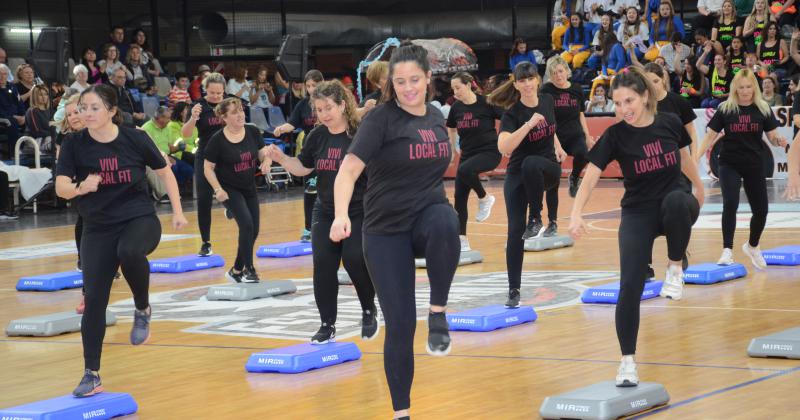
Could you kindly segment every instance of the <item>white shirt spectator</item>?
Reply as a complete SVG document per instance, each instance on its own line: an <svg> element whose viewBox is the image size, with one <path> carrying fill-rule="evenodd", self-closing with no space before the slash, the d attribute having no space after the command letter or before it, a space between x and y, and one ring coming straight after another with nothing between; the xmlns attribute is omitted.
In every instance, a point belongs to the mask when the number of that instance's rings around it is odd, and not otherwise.
<svg viewBox="0 0 800 420"><path fill-rule="evenodd" d="M227 82L226 93L232 95L236 95L241 90L243 86L247 85L248 88L244 90L240 98L246 101L250 102L250 84L246 79L243 84L238 82L232 78Z"/></svg>
<svg viewBox="0 0 800 420"><path fill-rule="evenodd" d="M697 8L704 7L710 11L710 12L714 12L719 13L725 0L698 0Z"/></svg>
<svg viewBox="0 0 800 420"><path fill-rule="evenodd" d="M620 43L626 48L631 42L631 38L636 35L635 30L635 26L629 26L625 24L625 18L621 18L620 21L621 22L617 30L616 36ZM639 27L638 34L640 38L646 42L649 40L649 28L647 22L640 22Z"/></svg>
<svg viewBox="0 0 800 420"><path fill-rule="evenodd" d="M660 56L664 57L669 72L675 72L674 60L676 52L674 48L672 42L661 47L659 51ZM678 49L679 51L677 52L681 62L683 62L692 52L690 47L680 42Z"/></svg>
<svg viewBox="0 0 800 420"><path fill-rule="evenodd" d="M586 17L587 21L592 23L599 24L600 22L600 14L596 13L599 12L601 8L605 11L610 10L610 0L584 0L584 10ZM596 6L595 13L591 10Z"/></svg>

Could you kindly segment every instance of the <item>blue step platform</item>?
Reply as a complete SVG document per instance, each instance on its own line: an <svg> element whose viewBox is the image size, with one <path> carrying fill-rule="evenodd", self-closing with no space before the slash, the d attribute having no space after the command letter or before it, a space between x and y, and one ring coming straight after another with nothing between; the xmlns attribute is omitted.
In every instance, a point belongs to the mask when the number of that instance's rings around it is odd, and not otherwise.
<svg viewBox="0 0 800 420"><path fill-rule="evenodd" d="M620 283L617 282L607 284L588 288L582 294L581 299L583 303L599 303L616 304L619 297ZM661 290L664 281L646 281L641 300L645 300L657 297Z"/></svg>
<svg viewBox="0 0 800 420"><path fill-rule="evenodd" d="M503 305L491 305L489 306L481 307L446 315L450 331L464 331L485 332L533 321L537 320L537 315L532 306L522 306L518 308L511 309L507 308Z"/></svg>
<svg viewBox="0 0 800 420"><path fill-rule="evenodd" d="M178 257L159 259L150 261L150 269L151 273L179 273L207 269L217 267L223 267L225 262L222 256L218 255L212 255L208 257L200 257L196 255L187 255Z"/></svg>
<svg viewBox="0 0 800 420"><path fill-rule="evenodd" d="M741 264L736 263L729 265L720 265L712 263L707 263L689 266L684 272L684 279L685 283L707 285L743 277L747 276L747 269Z"/></svg>
<svg viewBox="0 0 800 420"><path fill-rule="evenodd" d="M0 419L49 420L79 420L90 419L94 420L107 419L136 413L138 406L130 394L122 393L102 393L86 398L76 398L69 395L4 409L0 409Z"/></svg>
<svg viewBox="0 0 800 420"><path fill-rule="evenodd" d="M64 289L83 287L82 273L77 271L70 271L21 278L16 285L17 291L56 291Z"/></svg>
<svg viewBox="0 0 800 420"><path fill-rule="evenodd" d="M298 256L308 255L312 253L312 247L310 242L306 242L294 241L295 242L290 242L261 246L258 249L256 255L262 258L286 258Z"/></svg>
<svg viewBox="0 0 800 420"><path fill-rule="evenodd" d="M252 354L246 364L246 371L262 373L268 372L275 373L299 373L314 369L322 368L362 358L361 353L357 346L351 342L342 342L340 343L331 343L320 345L314 345L306 343Z"/></svg>
<svg viewBox="0 0 800 420"><path fill-rule="evenodd" d="M768 265L774 265L795 266L800 265L800 245L790 245L763 251L762 250L762 255Z"/></svg>

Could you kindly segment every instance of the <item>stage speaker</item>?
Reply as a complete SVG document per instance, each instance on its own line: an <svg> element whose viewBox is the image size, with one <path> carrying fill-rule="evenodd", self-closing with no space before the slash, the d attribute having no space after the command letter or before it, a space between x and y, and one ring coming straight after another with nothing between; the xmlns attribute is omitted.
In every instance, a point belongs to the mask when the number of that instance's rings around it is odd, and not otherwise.
<svg viewBox="0 0 800 420"><path fill-rule="evenodd" d="M305 74L308 70L308 38L307 34L301 34L297 35L288 35L284 36L276 61L277 68L284 80L289 81L302 81Z"/></svg>
<svg viewBox="0 0 800 420"><path fill-rule="evenodd" d="M68 29L63 27L47 27L42 29L36 41L35 47L28 57L28 62L33 65L37 76L49 83L55 81L68 85L70 71L68 62L69 46L69 40Z"/></svg>

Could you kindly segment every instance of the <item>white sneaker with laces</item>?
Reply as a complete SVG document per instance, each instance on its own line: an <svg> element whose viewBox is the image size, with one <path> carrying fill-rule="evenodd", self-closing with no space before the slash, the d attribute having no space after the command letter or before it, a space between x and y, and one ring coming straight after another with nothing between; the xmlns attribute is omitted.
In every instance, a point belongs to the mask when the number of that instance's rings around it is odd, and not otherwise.
<svg viewBox="0 0 800 420"><path fill-rule="evenodd" d="M723 265L725 266L734 264L732 249L728 248L724 248L720 257L717 264L719 265Z"/></svg>
<svg viewBox="0 0 800 420"><path fill-rule="evenodd" d="M660 292L660 296L673 299L674 300L679 300L682 298L682 294L684 281L682 267L679 265L672 265L670 264L667 269L664 283Z"/></svg>
<svg viewBox="0 0 800 420"><path fill-rule="evenodd" d="M483 198L479 200L479 208L478 213L476 216L476 222L482 222L489 218L493 206L496 200L494 196L488 194Z"/></svg>
<svg viewBox="0 0 800 420"><path fill-rule="evenodd" d="M745 242L742 247L743 252L750 258L752 263L754 267L760 270L765 270L767 267L766 261L765 261L761 252L760 247L750 247L749 243Z"/></svg>
<svg viewBox="0 0 800 420"><path fill-rule="evenodd" d="M466 236L460 236L461 252L464 252L472 250L471 249L469 242Z"/></svg>
<svg viewBox="0 0 800 420"><path fill-rule="evenodd" d="M616 378L616 387L630 387L637 386L639 382L637 367L633 357L634 356L623 356L620 364Z"/></svg>

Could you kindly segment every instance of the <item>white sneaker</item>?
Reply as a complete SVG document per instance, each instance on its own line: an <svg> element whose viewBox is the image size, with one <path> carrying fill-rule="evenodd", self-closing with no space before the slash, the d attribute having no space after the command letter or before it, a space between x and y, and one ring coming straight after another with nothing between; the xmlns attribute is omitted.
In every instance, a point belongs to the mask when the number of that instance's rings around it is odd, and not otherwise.
<svg viewBox="0 0 800 420"><path fill-rule="evenodd" d="M472 250L471 249L470 245L466 236L460 236L461 252L464 252Z"/></svg>
<svg viewBox="0 0 800 420"><path fill-rule="evenodd" d="M660 296L673 299L674 300L679 300L682 298L682 294L684 281L682 269L680 265L668 265L664 283L660 292Z"/></svg>
<svg viewBox="0 0 800 420"><path fill-rule="evenodd" d="M479 208L478 213L476 216L476 222L482 222L489 218L493 206L496 201L494 195L487 195L483 198L479 200Z"/></svg>
<svg viewBox="0 0 800 420"><path fill-rule="evenodd" d="M760 270L763 270L767 268L767 265L760 250L760 247L751 247L748 242L745 242L742 247L743 252L750 258L754 267Z"/></svg>
<svg viewBox="0 0 800 420"><path fill-rule="evenodd" d="M623 356L620 364L616 378L616 387L630 387L637 386L639 382L637 367L635 362L632 356Z"/></svg>
<svg viewBox="0 0 800 420"><path fill-rule="evenodd" d="M734 264L732 249L728 248L724 248L721 255L720 259L719 259L717 264L725 266Z"/></svg>

